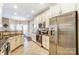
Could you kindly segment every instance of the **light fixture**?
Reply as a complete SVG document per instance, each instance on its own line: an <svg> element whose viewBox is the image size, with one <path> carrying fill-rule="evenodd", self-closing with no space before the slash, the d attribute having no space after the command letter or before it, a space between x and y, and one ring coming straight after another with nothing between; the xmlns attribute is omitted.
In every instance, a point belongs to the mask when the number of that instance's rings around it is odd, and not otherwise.
<svg viewBox="0 0 79 59"><path fill-rule="evenodd" d="M34 13L34 10L32 10L32 13Z"/></svg>
<svg viewBox="0 0 79 59"><path fill-rule="evenodd" d="M14 8L17 9L18 8L17 5L14 5Z"/></svg>

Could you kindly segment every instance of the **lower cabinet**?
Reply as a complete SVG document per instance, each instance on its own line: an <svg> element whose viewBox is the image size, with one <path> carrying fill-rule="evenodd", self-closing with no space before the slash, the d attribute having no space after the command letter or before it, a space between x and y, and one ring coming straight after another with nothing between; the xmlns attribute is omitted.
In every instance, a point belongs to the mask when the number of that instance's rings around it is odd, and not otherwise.
<svg viewBox="0 0 79 59"><path fill-rule="evenodd" d="M49 50L49 37L45 35L43 35L42 38L42 46L47 49Z"/></svg>
<svg viewBox="0 0 79 59"><path fill-rule="evenodd" d="M36 41L36 34L32 34L31 36L33 41L37 42Z"/></svg>
<svg viewBox="0 0 79 59"><path fill-rule="evenodd" d="M23 35L16 35L18 36L11 37L7 40L10 42L10 50L9 54L12 55L14 54L19 55L24 53L23 50L24 52L23 41ZM15 54L15 52L16 52L16 53Z"/></svg>
<svg viewBox="0 0 79 59"><path fill-rule="evenodd" d="M15 38L14 37L10 37L8 40L9 43L10 41L10 51L14 49L15 49L16 45Z"/></svg>
<svg viewBox="0 0 79 59"><path fill-rule="evenodd" d="M21 35L17 35L19 36L15 36L15 41L16 47L17 47L22 44L23 44L23 36Z"/></svg>

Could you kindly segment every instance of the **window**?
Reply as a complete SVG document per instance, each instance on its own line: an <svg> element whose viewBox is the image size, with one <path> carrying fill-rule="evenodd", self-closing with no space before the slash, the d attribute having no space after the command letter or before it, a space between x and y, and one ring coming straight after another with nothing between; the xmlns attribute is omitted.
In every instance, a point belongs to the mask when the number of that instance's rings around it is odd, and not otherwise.
<svg viewBox="0 0 79 59"><path fill-rule="evenodd" d="M15 24L10 24L10 29L11 31L15 31Z"/></svg>

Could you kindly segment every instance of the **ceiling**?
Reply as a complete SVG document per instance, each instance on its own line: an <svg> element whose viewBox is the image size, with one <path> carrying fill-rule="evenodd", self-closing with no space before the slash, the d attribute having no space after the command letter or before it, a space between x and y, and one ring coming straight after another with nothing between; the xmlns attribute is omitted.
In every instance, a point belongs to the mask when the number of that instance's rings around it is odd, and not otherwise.
<svg viewBox="0 0 79 59"><path fill-rule="evenodd" d="M4 3L2 9L2 16L8 18L16 19L23 20L30 20L36 15L42 11L46 9L51 5L55 3L49 3L51 4L47 3Z"/></svg>

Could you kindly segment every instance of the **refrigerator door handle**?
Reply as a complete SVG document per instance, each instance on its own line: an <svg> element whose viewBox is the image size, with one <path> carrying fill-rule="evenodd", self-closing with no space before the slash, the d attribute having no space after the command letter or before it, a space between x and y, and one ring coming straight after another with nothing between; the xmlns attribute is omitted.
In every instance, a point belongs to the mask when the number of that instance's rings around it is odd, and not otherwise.
<svg viewBox="0 0 79 59"><path fill-rule="evenodd" d="M59 44L59 29L57 25L57 44Z"/></svg>

